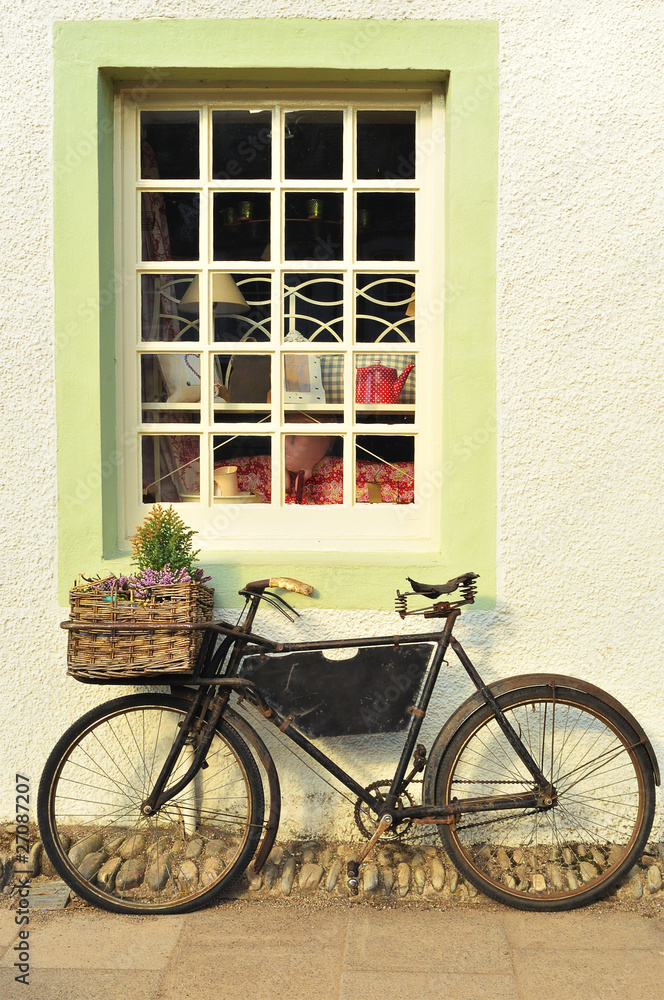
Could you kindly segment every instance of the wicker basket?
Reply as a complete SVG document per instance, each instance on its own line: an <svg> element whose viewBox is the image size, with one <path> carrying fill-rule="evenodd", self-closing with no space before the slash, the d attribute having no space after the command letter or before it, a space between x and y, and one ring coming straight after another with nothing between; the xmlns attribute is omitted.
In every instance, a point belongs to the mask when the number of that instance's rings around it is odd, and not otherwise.
<svg viewBox="0 0 664 1000"><path fill-rule="evenodd" d="M88 583L76 586L70 592L70 621L64 625L68 628L67 662L69 675L82 680L127 679L156 677L165 674L181 674L193 671L203 635L203 630L178 630L179 625L212 620L214 591L202 583L190 583L152 587L150 599L142 601L118 599L116 594L101 591L94 584ZM108 630L108 625L127 624L129 628ZM160 625L157 630L135 628L142 625ZM172 629L163 627L172 624Z"/></svg>

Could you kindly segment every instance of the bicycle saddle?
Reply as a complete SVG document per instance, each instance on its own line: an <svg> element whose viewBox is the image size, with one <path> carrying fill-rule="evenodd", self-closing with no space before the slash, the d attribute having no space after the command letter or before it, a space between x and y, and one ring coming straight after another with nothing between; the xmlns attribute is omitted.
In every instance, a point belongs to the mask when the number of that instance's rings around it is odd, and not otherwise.
<svg viewBox="0 0 664 1000"><path fill-rule="evenodd" d="M413 589L413 593L419 594L424 597L434 599L444 594L450 594L457 590L458 587L466 585L470 583L480 575L478 573L469 572L450 580L446 583L441 585L432 585L423 583L419 583L407 576L408 581Z"/></svg>

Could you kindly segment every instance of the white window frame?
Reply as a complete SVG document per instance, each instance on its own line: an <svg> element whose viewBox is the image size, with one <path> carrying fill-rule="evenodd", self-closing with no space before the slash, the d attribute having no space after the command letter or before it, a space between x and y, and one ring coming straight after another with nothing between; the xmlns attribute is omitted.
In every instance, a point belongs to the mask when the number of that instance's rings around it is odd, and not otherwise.
<svg viewBox="0 0 664 1000"><path fill-rule="evenodd" d="M253 346L261 353L276 351L273 357L272 421L262 426L279 442L295 425L279 425L278 353L282 347L281 280L275 280L283 271L304 269L298 261L241 262L212 260L212 193L222 190L254 191L347 189L347 201L359 190L417 191L415 261L354 261L355 232L352 224L344 224L344 259L305 264L312 272L341 274L410 272L417 277L416 342L385 345L388 352L418 354L415 422L402 432L415 437L414 503L405 505L354 503L353 434L368 434L367 425L354 423L352 406L346 406L349 422L325 426L344 437L344 503L339 505L216 505L210 496L178 507L186 521L198 532L196 542L202 550L281 550L359 552L435 552L440 550L443 386L444 176L444 101L442 92L434 89L309 88L268 91L228 87L220 90L154 88L137 106L130 87L118 94L116 198L116 248L122 276L117 314L118 440L125 443L125 454L119 469L119 541L122 549L148 509L140 502L141 466L138 433L153 434L159 425L141 425L139 354L164 349L140 341L140 274L149 271L164 273L165 262L142 262L140 243L140 190L200 191L200 261L174 261L168 272L200 273L200 340L188 345L193 353L229 353L229 346L212 340L204 317L208 315L207 269L271 273L272 277L272 342ZM265 108L278 105L280 114L304 108L344 109L349 123L351 110L416 108L418 115L416 179L377 182L355 179L353 130L344 128L345 157L353 159L353 178L349 183L334 181L279 181L282 152L278 136L274 138L272 180L211 180L211 131L206 121L213 109ZM145 110L195 110L201 114L201 145L201 181L140 181L140 111ZM209 403L212 366L202 364L201 425L187 425L186 433L201 434L202 442L219 432ZM344 354L367 353L374 345L354 343L354 281L346 280L344 296ZM200 446L201 483L211 483L211 447ZM283 486L282 448L272 444L273 483ZM344 399L354 400L354 364L344 364ZM279 231L282 196L273 198L272 233Z"/></svg>

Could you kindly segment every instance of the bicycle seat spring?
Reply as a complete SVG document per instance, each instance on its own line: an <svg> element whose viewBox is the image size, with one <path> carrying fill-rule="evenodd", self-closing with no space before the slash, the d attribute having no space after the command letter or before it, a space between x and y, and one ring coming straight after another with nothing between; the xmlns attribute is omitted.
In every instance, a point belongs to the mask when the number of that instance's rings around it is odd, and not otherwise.
<svg viewBox="0 0 664 1000"><path fill-rule="evenodd" d="M395 604L395 611L403 617L407 612L407 595L401 593L398 589L396 593Z"/></svg>

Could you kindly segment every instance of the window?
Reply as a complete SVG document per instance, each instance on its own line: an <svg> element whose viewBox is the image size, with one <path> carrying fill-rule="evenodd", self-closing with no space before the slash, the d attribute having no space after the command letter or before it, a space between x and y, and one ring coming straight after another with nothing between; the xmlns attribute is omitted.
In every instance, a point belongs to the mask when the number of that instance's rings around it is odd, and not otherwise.
<svg viewBox="0 0 664 1000"><path fill-rule="evenodd" d="M144 511L138 439L141 433L168 434L167 425L142 424L140 355L200 353L237 354L211 343L213 273L241 274L251 268L215 260L211 248L205 261L144 262L137 247L141 190L204 196L197 204L203 227L210 211L201 167L210 133L202 118L210 111L271 110L263 99L295 96L291 111L326 109L345 113L356 97L395 97L383 110L418 110L416 182L428 205L416 218L416 261L397 261L393 274L414 275L417 291L415 367L405 384L416 388L414 436L415 504L355 503L345 493L343 504L229 504L187 500L186 519L202 532L197 536L221 606L232 606L244 581L275 571L314 582L325 608L386 608L403 575L443 580L470 566L482 574L483 594L490 594L496 573L495 294L498 185L498 24L493 21L309 19L297 18L181 19L121 21L67 21L54 24L54 319L58 446L58 574L60 602L66 606L68 589L78 572L123 573L129 568L128 540ZM198 342L140 350L140 275L152 273L185 277L204 274ZM198 112L198 177L150 179L139 177L139 111ZM278 179L236 178L214 180L218 194L236 187L263 193ZM366 194L382 193L369 179L353 175L349 183L323 185L343 194L363 184ZM285 353L282 329L261 343L255 354ZM316 353L357 354L366 342L347 341L341 347L317 346ZM204 393L194 436L207 435L210 403ZM243 108L233 103L242 86L256 89ZM334 261L322 270L345 274L354 262ZM312 178L296 178L291 187L316 192ZM442 363L424 364L423 351L442 351ZM337 436L360 433L356 426L336 425ZM380 261L362 273L378 273L394 262ZM357 112L382 110L377 104L359 102ZM281 88L295 80L301 90L284 96ZM202 451L211 490L211 455ZM188 90L181 81L194 81L208 92ZM192 307L181 319L192 323L197 314ZM193 121L185 115L179 123L184 133ZM272 305L283 310L272 283ZM437 88L444 92L445 110L442 116ZM126 128L114 129L122 109ZM398 177L406 192L413 179ZM353 481L346 457L343 474Z"/></svg>
<svg viewBox="0 0 664 1000"><path fill-rule="evenodd" d="M440 442L443 318L436 291L442 284L443 105L433 90L286 91L270 94L240 90L171 93L156 89L138 104L122 95L122 170L118 245L125 277L118 328L120 434L136 460L123 463L119 486L125 535L152 502L188 503L186 514L204 547L218 545L220 525L232 523L237 547L283 547L285 537L307 549L431 549L439 546L440 492L421 488L442 474Z"/></svg>

